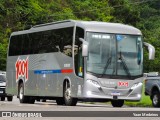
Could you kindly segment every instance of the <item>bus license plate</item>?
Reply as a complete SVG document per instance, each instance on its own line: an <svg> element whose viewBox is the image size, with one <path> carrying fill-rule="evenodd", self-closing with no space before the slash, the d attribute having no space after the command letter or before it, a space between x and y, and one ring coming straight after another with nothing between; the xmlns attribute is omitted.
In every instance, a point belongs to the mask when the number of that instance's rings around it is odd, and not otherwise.
<svg viewBox="0 0 160 120"><path fill-rule="evenodd" d="M113 96L117 96L122 95L118 92L112 92L111 95Z"/></svg>

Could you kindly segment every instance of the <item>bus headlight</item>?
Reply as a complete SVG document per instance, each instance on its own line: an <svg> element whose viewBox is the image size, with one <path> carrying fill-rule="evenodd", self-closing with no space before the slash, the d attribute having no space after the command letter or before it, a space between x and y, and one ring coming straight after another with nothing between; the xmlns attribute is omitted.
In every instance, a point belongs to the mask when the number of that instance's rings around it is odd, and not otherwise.
<svg viewBox="0 0 160 120"><path fill-rule="evenodd" d="M87 95L91 95L93 93L91 91L87 91Z"/></svg>
<svg viewBox="0 0 160 120"><path fill-rule="evenodd" d="M141 98L141 94L137 94L137 97L140 98Z"/></svg>
<svg viewBox="0 0 160 120"><path fill-rule="evenodd" d="M87 82L91 83L93 85L98 88L101 88L100 84L96 81L92 80L87 80Z"/></svg>
<svg viewBox="0 0 160 120"><path fill-rule="evenodd" d="M136 83L129 89L133 90L142 85L142 83L140 82Z"/></svg>

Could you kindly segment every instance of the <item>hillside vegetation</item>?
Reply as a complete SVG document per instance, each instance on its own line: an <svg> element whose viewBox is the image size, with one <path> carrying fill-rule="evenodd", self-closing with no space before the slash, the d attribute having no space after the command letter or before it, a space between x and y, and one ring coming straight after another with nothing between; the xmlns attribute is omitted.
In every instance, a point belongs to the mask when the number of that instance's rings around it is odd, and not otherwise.
<svg viewBox="0 0 160 120"><path fill-rule="evenodd" d="M138 28L142 31L144 37L144 41L148 42L154 45L156 49L156 59L153 61L148 61L147 53L145 50L144 72L153 71L160 71L160 31L160 0L0 0L0 70L6 70L6 64L7 48L9 40L10 35L13 31L17 31L27 29L34 25L61 20L71 19L80 20L96 21L115 22L127 24L134 26Z"/></svg>

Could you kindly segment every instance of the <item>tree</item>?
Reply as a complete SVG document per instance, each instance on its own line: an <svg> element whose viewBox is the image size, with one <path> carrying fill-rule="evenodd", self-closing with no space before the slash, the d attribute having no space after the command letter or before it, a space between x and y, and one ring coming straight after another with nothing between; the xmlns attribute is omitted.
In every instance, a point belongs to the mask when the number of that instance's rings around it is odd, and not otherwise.
<svg viewBox="0 0 160 120"><path fill-rule="evenodd" d="M0 70L5 70L6 66L7 47L10 35L13 31L18 31L28 29L34 25L44 23L61 20L71 19L84 20L102 21L109 22L115 22L127 24L134 26L138 28L142 31L144 37L144 41L148 42L154 45L156 49L156 59L153 61L148 61L147 52L145 52L144 67L144 72L155 71L160 71L160 68L157 66L160 66L160 41L159 43L160 37L160 0L154 0L150 1L146 0L92 0L1 0L0 3L0 61Z"/></svg>

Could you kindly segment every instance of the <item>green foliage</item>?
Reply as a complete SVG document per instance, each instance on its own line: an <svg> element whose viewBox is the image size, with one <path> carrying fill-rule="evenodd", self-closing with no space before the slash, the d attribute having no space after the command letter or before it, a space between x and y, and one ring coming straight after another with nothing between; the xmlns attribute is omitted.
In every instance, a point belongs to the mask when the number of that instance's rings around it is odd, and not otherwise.
<svg viewBox="0 0 160 120"><path fill-rule="evenodd" d="M68 0L70 1L69 4L73 10L78 19L85 20L103 21L106 21L107 22L111 20L113 16L110 15L110 12L111 8L109 7L108 0L100 0L102 1L98 0L78 0L74 1L72 0Z"/></svg>
<svg viewBox="0 0 160 120"><path fill-rule="evenodd" d="M112 21L122 23L129 24L135 26L138 21L139 23L140 19L140 13L139 8L140 6L135 5L137 4L131 4L130 0L113 0L115 1L111 1L109 2L112 7L113 5L112 13L114 17Z"/></svg>
<svg viewBox="0 0 160 120"><path fill-rule="evenodd" d="M5 70L6 64L7 48L10 34L14 31L17 31L27 29L34 25L49 22L60 20L72 19L87 20L99 21L112 22L117 22L132 25L140 29L144 36L144 41L148 42L152 44L156 47L156 59L153 61L148 61L147 53L145 50L144 59L144 72L155 71L160 71L160 56L160 41L159 43L160 37L160 4L159 0L152 0L148 2L139 0L0 0L0 58L0 70Z"/></svg>

